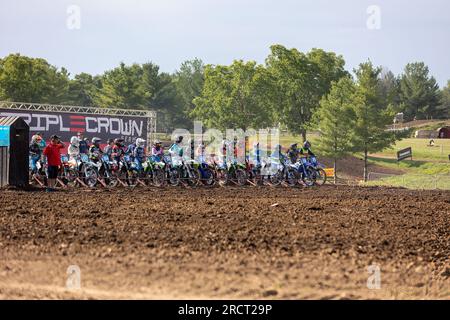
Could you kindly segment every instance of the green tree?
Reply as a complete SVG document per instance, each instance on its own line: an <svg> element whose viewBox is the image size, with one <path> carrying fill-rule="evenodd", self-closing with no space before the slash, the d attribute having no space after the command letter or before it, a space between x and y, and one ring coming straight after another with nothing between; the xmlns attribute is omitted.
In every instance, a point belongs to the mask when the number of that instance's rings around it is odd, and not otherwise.
<svg viewBox="0 0 450 320"><path fill-rule="evenodd" d="M383 68L380 74L380 94L383 99L383 106L387 108L387 107L391 106L393 108L397 110L400 103L400 85L399 80L393 73L393 72L385 68Z"/></svg>
<svg viewBox="0 0 450 320"><path fill-rule="evenodd" d="M338 80L343 76L347 74L344 69L344 61L341 56L336 56L336 54L318 49L314 49L307 54L300 52L296 49L288 49L280 45L271 46L271 52L266 61L266 63L274 81L274 92L272 104L277 120L290 131L295 134L301 134L304 140L306 140L306 130L313 114L315 110L318 106L322 97L328 93L331 87L331 82Z"/></svg>
<svg viewBox="0 0 450 320"><path fill-rule="evenodd" d="M67 99L67 103L74 105L87 106L94 106L96 105L95 101L98 91L101 87L101 80L99 76L94 77L91 75L86 73L82 73L75 76L74 79L70 80L68 90Z"/></svg>
<svg viewBox="0 0 450 320"><path fill-rule="evenodd" d="M56 67L52 66L44 59L27 57L19 54L11 54L0 60L0 99L4 100L24 102L36 102L47 103L51 102L55 103L59 99L64 99L67 92L68 75L67 70L63 69L59 72Z"/></svg>
<svg viewBox="0 0 450 320"><path fill-rule="evenodd" d="M441 96L441 104L439 108L439 111L440 109L442 113L440 117L441 118L446 118L446 119L450 118L450 80L449 80L446 87L442 89Z"/></svg>
<svg viewBox="0 0 450 320"><path fill-rule="evenodd" d="M267 95L270 90L268 76L265 68L253 61L247 62L240 61L235 61L229 66L223 66L219 65L215 66L208 65L205 69L205 81L201 95L193 100L195 107L192 113L192 117L205 121L207 126L220 129L235 128L240 128L244 130L248 128L252 128L256 129L270 126L272 124L271 117L271 110L268 108Z"/></svg>
<svg viewBox="0 0 450 320"><path fill-rule="evenodd" d="M143 80L143 70L142 66L135 64L128 66L121 62L120 66L105 72L102 77L102 86L96 100L97 104L102 107L109 107L133 109L145 109L146 98L150 98L152 93L148 89L143 87L142 78Z"/></svg>
<svg viewBox="0 0 450 320"><path fill-rule="evenodd" d="M330 93L322 99L319 107L315 113L313 118L320 133L320 138L318 142L318 148L323 155L333 158L334 173L334 181L336 184L337 174L337 160L349 154L352 150L352 138L351 129L355 124L355 114L353 108L355 101L355 93L356 89L351 77L342 77L338 82L333 82Z"/></svg>
<svg viewBox="0 0 450 320"><path fill-rule="evenodd" d="M430 76L428 67L422 62L415 63L410 63L406 65L405 69L400 81L400 88L401 108L405 114L405 117L410 120L415 119L427 119L440 117L439 111L440 97L439 87L434 77Z"/></svg>
<svg viewBox="0 0 450 320"><path fill-rule="evenodd" d="M178 97L178 100L181 105L182 111L185 115L188 120L189 116L195 107L193 100L201 94L203 88L204 82L204 71L205 67L201 59L196 58L194 59L183 62L179 70L175 73L174 77L174 81Z"/></svg>
<svg viewBox="0 0 450 320"><path fill-rule="evenodd" d="M368 154L372 152L378 152L390 146L395 142L396 136L392 133L386 130L388 125L392 123L393 115L388 109L383 108L383 98L380 94L380 81L379 76L382 68L375 68L370 61L365 63L360 64L358 69L354 70L357 77L356 87L356 91L353 110L355 114L355 124L351 127L353 150L355 152L362 152L364 157L364 181L367 181L368 175Z"/></svg>

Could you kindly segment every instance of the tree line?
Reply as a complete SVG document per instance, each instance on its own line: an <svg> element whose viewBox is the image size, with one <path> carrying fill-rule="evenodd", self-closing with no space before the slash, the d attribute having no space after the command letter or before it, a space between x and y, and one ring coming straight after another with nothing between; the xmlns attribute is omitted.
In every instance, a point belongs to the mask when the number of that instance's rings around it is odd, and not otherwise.
<svg viewBox="0 0 450 320"><path fill-rule="evenodd" d="M340 55L315 48L305 53L294 48L289 49L281 45L272 45L268 56L262 65L252 61L235 60L229 65L206 65L199 59L185 61L178 70L172 73L161 72L158 65L151 63L126 65L122 62L118 67L95 76L85 73L78 74L71 78L67 70L50 65L46 60L13 54L0 59L0 100L122 108L158 110L159 130L170 132L175 128L191 128L193 120L202 120L205 126L219 129L234 128L257 128L279 127L306 139L307 130L314 129L321 133L320 146L322 152L336 160L350 153L360 152L364 155L365 171L364 177L367 178L367 157L369 153L379 151L391 145L400 135L386 130L386 126L391 124L396 113L403 112L405 120L450 118L450 82L441 90L428 68L423 62L408 63L403 73L397 76L387 69L375 66L369 61L361 63L352 74L345 70L345 59Z"/></svg>
<svg viewBox="0 0 450 320"><path fill-rule="evenodd" d="M237 60L229 65L206 65L199 59L187 60L173 73L161 72L158 65L152 62L141 64L121 65L100 75L81 73L71 77L67 69L54 67L44 59L12 54L0 59L0 100L43 103L156 110L160 112L164 120L165 127L171 129L178 126L190 127L196 118L218 128L236 127L263 127L279 125L296 134L304 134L321 99L329 93L333 83L344 77L352 77L344 68L345 62L342 56L318 48L305 53L279 45L273 45L264 64L248 61ZM377 73L377 85L381 98L378 106L382 109L388 108L394 112L403 112L406 120L448 118L450 101L450 82L441 90L424 62L408 63L401 75L396 76L386 68Z"/></svg>

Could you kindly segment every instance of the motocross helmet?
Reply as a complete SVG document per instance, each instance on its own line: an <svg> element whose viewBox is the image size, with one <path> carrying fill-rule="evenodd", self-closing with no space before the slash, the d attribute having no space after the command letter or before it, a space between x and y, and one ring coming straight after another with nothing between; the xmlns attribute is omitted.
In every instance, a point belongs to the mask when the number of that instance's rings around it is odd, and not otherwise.
<svg viewBox="0 0 450 320"><path fill-rule="evenodd" d="M92 142L95 146L99 146L99 144L102 140L100 138L96 137L95 136L92 140Z"/></svg>
<svg viewBox="0 0 450 320"><path fill-rule="evenodd" d="M154 144L155 146L160 145L161 145L161 141L159 140L154 140Z"/></svg>
<svg viewBox="0 0 450 320"><path fill-rule="evenodd" d="M34 134L36 135L33 135L31 139L33 143L34 142L38 142L42 140L42 137L38 134Z"/></svg>
<svg viewBox="0 0 450 320"><path fill-rule="evenodd" d="M145 144L146 140L145 140L141 138L137 138L136 141L136 146L139 147L143 147Z"/></svg>
<svg viewBox="0 0 450 320"><path fill-rule="evenodd" d="M120 138L116 138L114 141L114 144L120 147L124 146L123 145L124 139Z"/></svg>
<svg viewBox="0 0 450 320"><path fill-rule="evenodd" d="M307 140L306 140L303 145L304 148L306 149L310 149L311 147L311 143Z"/></svg>
<svg viewBox="0 0 450 320"><path fill-rule="evenodd" d="M70 144L75 146L78 147L79 145L80 139L76 136L72 136L70 142Z"/></svg>
<svg viewBox="0 0 450 320"><path fill-rule="evenodd" d="M293 143L290 145L290 149L296 149L298 145L297 143Z"/></svg>

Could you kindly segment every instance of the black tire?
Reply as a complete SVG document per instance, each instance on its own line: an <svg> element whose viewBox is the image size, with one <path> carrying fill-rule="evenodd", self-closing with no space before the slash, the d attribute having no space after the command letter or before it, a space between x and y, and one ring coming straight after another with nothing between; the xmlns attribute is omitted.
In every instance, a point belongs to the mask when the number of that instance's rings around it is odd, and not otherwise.
<svg viewBox="0 0 450 320"><path fill-rule="evenodd" d="M186 172L186 177L188 185L192 187L198 185L200 181L201 176L199 171L195 169L188 169Z"/></svg>
<svg viewBox="0 0 450 320"><path fill-rule="evenodd" d="M314 180L315 173L315 169L309 166L306 166L305 168L306 174L304 173L302 173L301 181L306 185L304 186L310 187L314 185L315 183L315 178Z"/></svg>
<svg viewBox="0 0 450 320"><path fill-rule="evenodd" d="M236 181L239 186L243 186L246 185L247 181L247 175L245 171L241 169L236 169L234 174L235 176Z"/></svg>
<svg viewBox="0 0 450 320"><path fill-rule="evenodd" d="M279 171L269 177L269 181L270 185L275 186L277 186L281 184L283 180L283 172L281 171Z"/></svg>
<svg viewBox="0 0 450 320"><path fill-rule="evenodd" d="M171 168L168 173L168 180L170 185L173 186L178 186L180 182L180 171L176 168Z"/></svg>
<svg viewBox="0 0 450 320"><path fill-rule="evenodd" d="M204 177L202 179L203 184L208 186L212 186L214 185L216 181L214 171L209 168L202 168Z"/></svg>
<svg viewBox="0 0 450 320"><path fill-rule="evenodd" d="M153 184L158 187L160 187L164 185L165 181L165 172L161 169L158 168L154 169L152 176Z"/></svg>
<svg viewBox="0 0 450 320"><path fill-rule="evenodd" d="M228 183L229 178L229 174L228 174L227 170L223 169L217 169L216 174L216 178L219 184L219 185L224 186Z"/></svg>
<svg viewBox="0 0 450 320"><path fill-rule="evenodd" d="M88 166L83 166L84 177L84 181L87 186L91 188L94 188L97 184L98 174L96 170L92 167Z"/></svg>
<svg viewBox="0 0 450 320"><path fill-rule="evenodd" d="M289 186L293 187L297 185L299 180L299 176L298 172L294 169L292 168L288 168L286 172L286 182Z"/></svg>
<svg viewBox="0 0 450 320"><path fill-rule="evenodd" d="M135 187L137 184L138 177L138 173L134 170L129 170L127 173L127 184L131 187Z"/></svg>
<svg viewBox="0 0 450 320"><path fill-rule="evenodd" d="M327 180L326 171L321 168L315 168L315 183L320 186L321 186L325 184Z"/></svg>

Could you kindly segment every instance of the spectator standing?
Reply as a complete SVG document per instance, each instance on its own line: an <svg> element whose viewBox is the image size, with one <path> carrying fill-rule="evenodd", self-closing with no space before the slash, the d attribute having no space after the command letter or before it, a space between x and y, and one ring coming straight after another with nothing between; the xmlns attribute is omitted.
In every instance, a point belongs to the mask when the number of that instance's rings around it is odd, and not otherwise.
<svg viewBox="0 0 450 320"><path fill-rule="evenodd" d="M47 165L48 163L47 172L48 181L47 184L47 191L54 191L55 185L56 185L56 181L61 163L61 150L65 147L60 141L60 137L53 135L49 144L44 149L43 153L47 158Z"/></svg>

